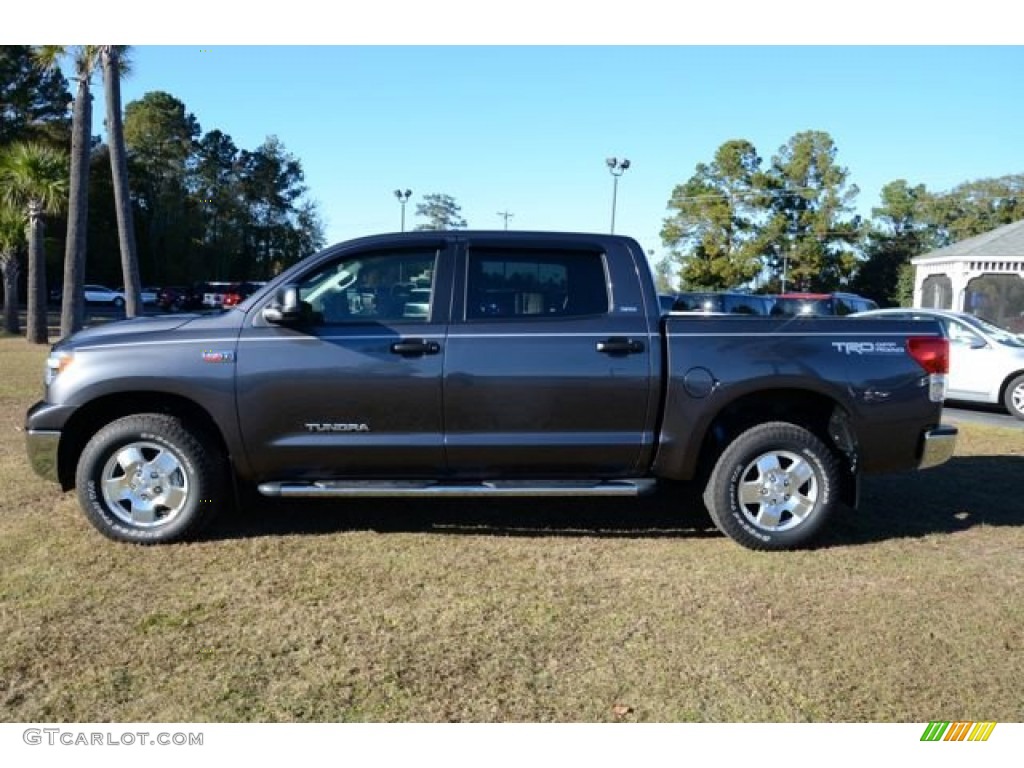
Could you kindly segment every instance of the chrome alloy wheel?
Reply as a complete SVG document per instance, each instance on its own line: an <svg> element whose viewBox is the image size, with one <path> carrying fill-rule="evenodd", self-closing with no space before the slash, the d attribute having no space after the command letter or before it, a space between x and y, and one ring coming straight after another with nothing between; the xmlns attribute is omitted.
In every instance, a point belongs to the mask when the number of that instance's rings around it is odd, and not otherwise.
<svg viewBox="0 0 1024 768"><path fill-rule="evenodd" d="M180 513L188 500L189 484L181 458L166 447L152 442L139 441L130 443L117 450L104 465L100 483L105 504L110 511L123 522L137 527L152 528L168 524Z"/></svg>
<svg viewBox="0 0 1024 768"><path fill-rule="evenodd" d="M813 467L803 456L792 452L779 450L760 455L746 466L740 476L738 495L739 506L745 518L756 527L768 531L785 531L799 526L814 509L819 495L819 484Z"/></svg>

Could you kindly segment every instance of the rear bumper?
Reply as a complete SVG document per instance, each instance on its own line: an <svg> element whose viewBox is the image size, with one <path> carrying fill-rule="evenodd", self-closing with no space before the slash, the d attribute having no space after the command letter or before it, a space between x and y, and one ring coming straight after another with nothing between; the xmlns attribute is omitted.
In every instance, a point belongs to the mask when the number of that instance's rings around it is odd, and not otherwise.
<svg viewBox="0 0 1024 768"><path fill-rule="evenodd" d="M954 455L958 431L956 427L945 425L940 425L924 432L923 437L923 446L919 463L917 469L925 469L945 463Z"/></svg>

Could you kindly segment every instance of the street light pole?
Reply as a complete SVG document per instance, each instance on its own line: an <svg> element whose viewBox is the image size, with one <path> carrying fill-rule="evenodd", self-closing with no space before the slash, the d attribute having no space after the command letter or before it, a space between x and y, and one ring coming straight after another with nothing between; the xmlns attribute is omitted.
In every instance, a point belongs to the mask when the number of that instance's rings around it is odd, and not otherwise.
<svg viewBox="0 0 1024 768"><path fill-rule="evenodd" d="M614 235L615 227L615 221L617 201L617 189L619 177L630 167L630 161L624 158L620 159L613 157L606 158L606 164L613 177L613 193L611 217L611 227L610 232Z"/></svg>
<svg viewBox="0 0 1024 768"><path fill-rule="evenodd" d="M504 221L504 228L507 232L508 226L508 219L515 214L507 211L497 212L496 216L497 215L503 217Z"/></svg>
<svg viewBox="0 0 1024 768"><path fill-rule="evenodd" d="M394 194L398 200L401 206L401 232L405 232L405 210L406 204L411 197L412 191L408 189L404 190L404 191L397 189L394 190Z"/></svg>

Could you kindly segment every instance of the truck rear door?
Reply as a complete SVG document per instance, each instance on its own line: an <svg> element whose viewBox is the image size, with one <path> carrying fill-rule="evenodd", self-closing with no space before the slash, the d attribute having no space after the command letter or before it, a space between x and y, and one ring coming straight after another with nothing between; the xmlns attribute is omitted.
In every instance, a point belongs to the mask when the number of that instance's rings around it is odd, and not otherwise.
<svg viewBox="0 0 1024 768"><path fill-rule="evenodd" d="M616 284L602 242L573 238L545 240L467 234L456 261L452 322L446 340L444 382L445 446L449 471L459 477L622 477L634 474L653 441L653 357L660 349L649 331L636 276L627 269Z"/></svg>

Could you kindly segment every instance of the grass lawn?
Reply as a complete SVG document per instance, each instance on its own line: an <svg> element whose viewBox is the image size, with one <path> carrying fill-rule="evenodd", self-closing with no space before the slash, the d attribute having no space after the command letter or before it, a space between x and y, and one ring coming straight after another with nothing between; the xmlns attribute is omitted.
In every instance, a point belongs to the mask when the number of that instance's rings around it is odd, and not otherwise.
<svg viewBox="0 0 1024 768"><path fill-rule="evenodd" d="M31 474L24 453L23 412L40 395L44 348L0 337L0 720L7 721L653 721L837 721L1024 720L1024 430L962 426L958 455L950 464L921 473L865 478L862 510L839 517L816 550L775 554L748 552L716 533L697 505L662 497L646 501L269 503L220 518L202 542L153 548L114 544L91 529L74 499Z"/></svg>

